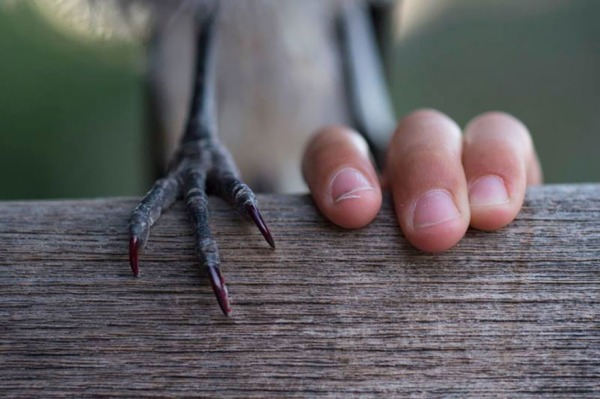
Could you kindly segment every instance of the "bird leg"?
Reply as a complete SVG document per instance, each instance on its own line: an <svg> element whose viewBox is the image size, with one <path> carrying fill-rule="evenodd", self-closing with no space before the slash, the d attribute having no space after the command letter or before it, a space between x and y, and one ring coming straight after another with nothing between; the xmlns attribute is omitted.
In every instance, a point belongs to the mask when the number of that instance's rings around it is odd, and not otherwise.
<svg viewBox="0 0 600 399"><path fill-rule="evenodd" d="M338 36L342 56L343 74L346 86L348 106L353 127L364 136L369 146L375 162L379 169L383 170L385 156L389 141L396 125L396 120L390 95L387 88L380 51L377 45L375 28L370 18L365 4L351 2L343 6L337 20ZM391 6L383 3L381 13L390 12L385 8Z"/></svg>
<svg viewBox="0 0 600 399"><path fill-rule="evenodd" d="M193 96L190 111L182 141L171 163L167 176L157 181L132 213L129 225L130 240L129 249L129 256L131 268L134 275L139 275L139 252L146 245L152 225L157 221L163 211L167 210L178 198L184 198L186 202L186 209L194 225L196 248L196 255L202 266L206 270L219 305L225 315L229 315L231 311L227 287L220 269L220 258L217 244L212 235L209 226L208 194L215 194L232 204L243 214L247 214L255 223L270 246L275 247L274 241L258 209L256 197L250 188L239 179L239 174L231 155L219 141L217 137L215 95L215 35L218 13L216 7L211 10L198 9L197 55Z"/></svg>

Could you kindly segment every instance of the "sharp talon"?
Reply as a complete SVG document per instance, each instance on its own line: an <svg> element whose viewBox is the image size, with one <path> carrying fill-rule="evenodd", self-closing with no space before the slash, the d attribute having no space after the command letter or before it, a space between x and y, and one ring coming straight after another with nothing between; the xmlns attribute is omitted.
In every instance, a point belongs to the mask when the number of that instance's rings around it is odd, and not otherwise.
<svg viewBox="0 0 600 399"><path fill-rule="evenodd" d="M254 204L246 204L245 208L254 221L261 233L265 239L274 250L275 248L275 243L271 234L258 209Z"/></svg>
<svg viewBox="0 0 600 399"><path fill-rule="evenodd" d="M133 275L137 277L139 273L138 261L139 249L139 244L137 236L131 236L129 243L129 259L131 268Z"/></svg>
<svg viewBox="0 0 600 399"><path fill-rule="evenodd" d="M212 267L208 266L208 271L210 282L216 297L219 305L222 311L225 316L229 316L232 310L229 303L228 292L223 276L218 267Z"/></svg>

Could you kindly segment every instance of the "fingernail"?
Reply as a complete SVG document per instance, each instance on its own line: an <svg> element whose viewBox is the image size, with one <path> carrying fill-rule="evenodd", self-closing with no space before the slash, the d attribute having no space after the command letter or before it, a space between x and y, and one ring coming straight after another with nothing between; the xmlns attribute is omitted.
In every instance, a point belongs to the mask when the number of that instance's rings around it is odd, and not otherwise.
<svg viewBox="0 0 600 399"><path fill-rule="evenodd" d="M439 189L434 189L423 194L417 201L414 212L413 219L413 224L416 229L437 225L456 218L460 216L460 213L457 208L450 193L445 190Z"/></svg>
<svg viewBox="0 0 600 399"><path fill-rule="evenodd" d="M341 170L333 177L331 185L331 192L334 203L349 199L356 199L361 198L361 192L368 190L374 190L374 188L363 174L356 169L349 167Z"/></svg>
<svg viewBox="0 0 600 399"><path fill-rule="evenodd" d="M508 202L509 198L503 179L495 175L487 175L478 179L470 186L469 193L469 201L471 205L478 206L485 206L501 204Z"/></svg>

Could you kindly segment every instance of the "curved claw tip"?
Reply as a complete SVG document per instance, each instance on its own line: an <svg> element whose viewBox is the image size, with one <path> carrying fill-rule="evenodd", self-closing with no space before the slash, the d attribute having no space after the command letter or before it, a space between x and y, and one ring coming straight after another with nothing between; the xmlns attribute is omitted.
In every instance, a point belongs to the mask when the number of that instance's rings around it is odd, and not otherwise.
<svg viewBox="0 0 600 399"><path fill-rule="evenodd" d="M229 301L228 292L225 282L224 278L218 267L208 267L208 273L211 284L219 305L224 315L228 317L232 311Z"/></svg>
<svg viewBox="0 0 600 399"><path fill-rule="evenodd" d="M139 255L139 241L137 236L131 236L129 243L129 260L131 268L133 275L137 277L139 274L139 267L138 263Z"/></svg>
<svg viewBox="0 0 600 399"><path fill-rule="evenodd" d="M259 229L261 233L265 239L271 247L271 248L275 249L275 243L273 238L257 207L253 204L247 204L245 207L248 213L251 217Z"/></svg>

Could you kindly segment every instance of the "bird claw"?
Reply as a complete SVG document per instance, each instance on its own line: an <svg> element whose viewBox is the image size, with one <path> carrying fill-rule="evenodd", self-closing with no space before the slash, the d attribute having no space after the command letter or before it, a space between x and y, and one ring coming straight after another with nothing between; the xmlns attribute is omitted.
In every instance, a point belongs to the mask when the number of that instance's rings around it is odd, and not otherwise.
<svg viewBox="0 0 600 399"><path fill-rule="evenodd" d="M244 206L247 212L250 216L258 228L261 233L272 249L275 249L275 243L268 227L264 221L260 212L255 204L249 203Z"/></svg>
<svg viewBox="0 0 600 399"><path fill-rule="evenodd" d="M136 278L139 274L139 247L138 243L139 241L137 236L131 235L129 243L129 260L132 272Z"/></svg>
<svg viewBox="0 0 600 399"><path fill-rule="evenodd" d="M232 311L229 301L228 290L225 283L225 280L220 270L220 268L216 267L208 267L208 274L211 285L217 299L220 308L225 316L229 316Z"/></svg>

